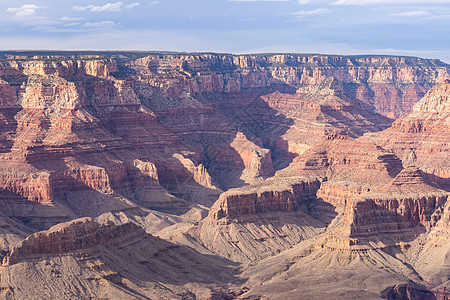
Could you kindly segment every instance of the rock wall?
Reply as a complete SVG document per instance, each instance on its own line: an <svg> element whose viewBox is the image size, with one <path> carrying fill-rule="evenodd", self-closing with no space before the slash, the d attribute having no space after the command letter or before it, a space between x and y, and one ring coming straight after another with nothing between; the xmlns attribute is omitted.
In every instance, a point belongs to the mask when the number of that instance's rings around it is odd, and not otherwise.
<svg viewBox="0 0 450 300"><path fill-rule="evenodd" d="M373 96L372 87L380 84L401 90L404 85L417 85L425 88L447 76L448 66L439 61L397 57L354 57L311 55L237 55L206 54L138 55L67 57L62 54L51 57L6 56L0 63L0 158L4 166L1 170L2 189L37 203L53 203L65 199L65 191L86 190L109 196L122 194L139 199L134 191L148 183L162 186L175 194L192 200L193 191L210 192L260 181L270 176L292 158L290 154L299 155L333 129L347 129L351 137L382 129L386 122L379 118L369 120L366 106L375 105L373 99L356 101L347 96L355 85L362 87L358 95ZM329 155L325 162L320 151L314 159L304 162L309 166L316 159L323 176L330 176L327 164L337 167L352 164L345 155ZM367 174L379 171L390 164L390 153L364 165ZM147 176L134 164L136 160L154 166L157 176ZM23 174L33 174L30 179L16 173L21 169ZM303 109L313 116L306 119ZM350 128L348 124L357 122L358 126ZM229 113L231 108L242 113ZM259 97L275 90L270 96ZM304 131L302 136L294 127ZM356 154L364 158L365 152Z"/></svg>
<svg viewBox="0 0 450 300"><path fill-rule="evenodd" d="M85 58L49 57L51 58L13 59L0 61L0 74L2 90L0 97L0 121L2 125L0 132L1 188L6 192L2 194L12 208L4 213L18 216L15 203L28 201L39 204L68 205L73 209L81 206L76 201L87 201L86 206L94 205L90 211L124 208L123 202L117 194L123 195L146 206L166 206L174 200L160 187L160 183L167 186L175 178L194 185L198 181L208 187L212 187L210 176L199 161L200 155L186 147L181 138L162 125L158 116L143 105L136 94L131 80L114 77L120 70L116 60L107 58ZM180 163L175 154L189 160L193 166L192 170ZM104 197L110 199L109 203L99 206L92 204ZM63 208L66 218L70 212Z"/></svg>
<svg viewBox="0 0 450 300"><path fill-rule="evenodd" d="M132 223L127 223L119 225L109 224L100 224L91 218L83 218L64 223L58 224L46 231L38 232L29 236L17 246L13 248L3 260L3 265L12 265L30 256L35 255L44 254L48 255L68 253L101 245L105 245L123 246L127 245L132 241L142 239L145 234L144 229Z"/></svg>
<svg viewBox="0 0 450 300"><path fill-rule="evenodd" d="M450 186L449 180L450 176L449 169L450 165L449 156L449 145L450 127L449 123L450 113L450 81L447 80L442 83L432 88L414 107L414 111L400 118L393 123L391 127L378 133L367 134L363 139L372 141L378 145L395 153L403 162L404 166L416 166L430 175L430 179L441 185L441 187L448 190Z"/></svg>
<svg viewBox="0 0 450 300"><path fill-rule="evenodd" d="M396 156L370 142L352 139L344 135L337 133L330 134L321 142L307 150L304 154L293 159L292 163L286 168L277 172L277 174L287 176L287 175L298 174L306 176L317 176L335 182L344 181L350 184L358 185L375 186L382 184L386 184L402 170L402 163Z"/></svg>
<svg viewBox="0 0 450 300"><path fill-rule="evenodd" d="M372 190L357 189L357 186L338 184L324 183L317 194L323 197L324 201L331 203L343 214L343 227L335 232L339 240L347 242L347 246L360 245L377 245L374 247L382 247L400 242L408 243L420 234L434 230L445 224L446 210L450 194L440 189L428 180L425 174L417 168L410 167L403 169L391 182L381 187L372 186ZM375 244L380 241L385 244ZM341 188L336 190L336 185Z"/></svg>
<svg viewBox="0 0 450 300"><path fill-rule="evenodd" d="M247 89L266 88L275 85L286 84L295 87L315 85L328 77L333 76L344 83L346 92L369 106L390 117L396 117L410 111L412 107L426 92L431 86L440 82L449 77L449 66L437 60L426 60L412 57L362 56L290 55L239 55L201 54L195 55L151 55L141 59L137 59L129 63L130 68L137 70L142 76L151 78L151 85L171 80L171 88L166 88L167 93L173 96L182 90L181 86L187 86L190 94L207 92L242 93ZM177 75L165 80L157 75Z"/></svg>
<svg viewBox="0 0 450 300"><path fill-rule="evenodd" d="M346 222L350 223L350 236L353 238L366 239L373 237L395 238L399 235L408 235L410 230L420 225L426 228L430 228L436 225L436 221L440 219L440 215L436 215L435 212L442 208L447 201L449 195L443 194L409 196L399 194L388 197L381 195L378 196L374 195L371 197L367 195L362 199L358 199L347 206L344 217Z"/></svg>
<svg viewBox="0 0 450 300"><path fill-rule="evenodd" d="M232 189L222 194L210 210L208 218L214 220L218 220L222 218L228 218L230 219L254 215L259 213L276 212L292 212L298 210L300 206L305 205L315 198L315 194L320 185L319 181L302 178L289 178L279 179L268 180L263 183L237 189Z"/></svg>

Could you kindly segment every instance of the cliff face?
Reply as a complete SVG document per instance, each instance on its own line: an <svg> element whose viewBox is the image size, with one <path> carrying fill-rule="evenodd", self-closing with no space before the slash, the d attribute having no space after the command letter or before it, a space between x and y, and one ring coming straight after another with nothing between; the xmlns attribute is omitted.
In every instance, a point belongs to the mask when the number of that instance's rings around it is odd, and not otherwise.
<svg viewBox="0 0 450 300"><path fill-rule="evenodd" d="M33 255L52 255L68 253L103 245L125 246L132 241L137 241L144 238L145 232L143 229L131 223L121 224L123 225L105 224L101 225L91 218L84 218L65 223L61 223L51 228L47 231L39 232L29 236L18 245L12 249L10 253L5 257L3 263L7 265L15 264L21 260Z"/></svg>
<svg viewBox="0 0 450 300"><path fill-rule="evenodd" d="M118 66L127 77L132 79L136 94L142 103L158 115L164 125L183 137L186 142L204 151L204 164L216 179L216 185L227 188L239 186L239 176L235 176L235 183L220 184L223 178L221 170L233 170L243 172L242 168L232 165L227 160L211 162L209 157L216 157L217 148L230 157L235 156L234 160L240 160L238 153L228 147L234 138L223 132L243 132L252 143L258 138L262 139L260 146L271 150L275 169L285 166L288 160L303 152L335 129L346 131L353 137L387 128L392 121L372 112L377 111L392 118L410 111L412 106L423 96L430 87L448 77L448 65L438 61L396 57L355 57L308 55L247 55L241 56L210 54L151 55L141 58L121 61ZM324 80L331 77L335 79L320 85ZM240 182L255 182L250 177ZM219 147L207 147L212 144L223 144ZM258 174L254 170L246 173Z"/></svg>
<svg viewBox="0 0 450 300"><path fill-rule="evenodd" d="M303 154L293 159L292 163L286 168L277 172L278 175L287 176L285 175L300 174L306 176L319 176L331 182L340 182L344 181L350 184L357 185L370 185L373 187L382 184L387 184L396 175L402 170L402 162L394 155L370 142L356 140L344 135L337 133L330 133L323 141L312 147Z"/></svg>
<svg viewBox="0 0 450 300"><path fill-rule="evenodd" d="M359 243L365 243L369 240L385 239L400 240L406 240L411 239L410 234L414 237L415 233L411 230L418 229L419 224L423 228L430 228L436 226L436 222L441 216L437 213L448 200L448 195L441 193L436 193L429 195L389 195L372 195L374 196L365 195L362 199L356 200L346 208L345 219L350 225L350 237L360 240Z"/></svg>
<svg viewBox="0 0 450 300"><path fill-rule="evenodd" d="M200 92L220 92L231 93L242 92L247 89L264 88L279 84L286 84L295 87L316 85L326 78L332 76L344 83L345 89L348 94L373 108L390 117L395 117L410 111L412 107L424 94L431 86L440 82L449 76L448 65L436 60L428 60L406 57L354 57L315 55L245 55L241 56L206 54L197 55L152 55L129 63L130 67L139 70L140 74L153 78L158 74L163 75L167 74L178 75L170 79L174 87L167 89L171 94L179 92L181 86L188 87L188 92L192 94Z"/></svg>
<svg viewBox="0 0 450 300"><path fill-rule="evenodd" d="M232 189L222 194L210 210L209 215L210 220L218 220L222 218L227 218L231 219L238 218L244 218L253 215L274 212L293 212L299 209L299 207L308 205L310 201L315 198L315 194L321 184L316 180L309 180L305 178L287 178L283 179L268 180L263 183L237 189Z"/></svg>
<svg viewBox="0 0 450 300"><path fill-rule="evenodd" d="M130 80L118 79L112 75L120 71L116 60L95 58L82 59L50 58L51 59L9 60L0 62L0 73L2 89L0 108L2 127L0 135L1 153L0 182L6 215L17 218L32 217L31 225L43 228L55 222L85 214L96 216L106 211L136 206L136 202L147 207L170 207L181 201L170 195L160 185L168 186L174 179L180 179L188 187L197 185L214 190L210 176L199 161L199 155L187 147L178 136L162 125L157 115L141 104ZM99 198L108 199L105 205L98 206L94 204ZM34 211L30 217L24 211ZM81 206L79 201L87 201ZM179 159L186 161L183 165Z"/></svg>
<svg viewBox="0 0 450 300"><path fill-rule="evenodd" d="M449 102L450 81L447 80L442 83L432 88L414 107L413 112L402 117L395 121L390 128L375 134L369 134L362 138L371 141L381 146L394 152L398 157L402 159L404 165L415 166L419 167L425 172L429 174L431 179L440 184L443 188L448 190L450 186L448 178L450 177L449 170L450 163L449 158L449 138L450 132L449 121L450 115Z"/></svg>
<svg viewBox="0 0 450 300"><path fill-rule="evenodd" d="M188 239L192 242L191 246L198 247L235 261L249 263L273 255L287 249L300 242L306 240L323 231L326 225L321 221L309 215L308 209L316 199L315 194L320 185L318 180L300 177L287 177L285 178L270 178L262 182L238 188L231 189L221 194L219 198L209 210L209 215L189 229L186 233ZM185 239L181 237L180 242Z"/></svg>
<svg viewBox="0 0 450 300"><path fill-rule="evenodd" d="M367 132L375 132L390 127L391 120L381 115L374 113L370 113L366 110L355 100L346 95L342 83L334 77L328 77L317 85L299 88L294 94L276 92L262 96L260 102L256 101L245 109L253 118L246 123L249 127L260 133L265 144L274 151L276 161L281 156L290 156L301 155L310 147L322 141L323 138L333 132L341 132L351 137L358 137Z"/></svg>
<svg viewBox="0 0 450 300"><path fill-rule="evenodd" d="M119 299L140 298L178 298L182 295L193 295L197 298L212 295L222 298L227 298L227 284L232 282L229 279L235 271L235 267L229 265L222 260L201 254L187 247L173 244L145 233L144 229L132 223L115 224L111 222L102 223L90 218L83 218L59 224L47 230L33 234L12 249L3 260L0 283L2 287L2 297L7 298L11 296L27 299L39 298L45 296L45 298L96 298L103 297Z"/></svg>
<svg viewBox="0 0 450 300"><path fill-rule="evenodd" d="M334 241L338 241L339 247L355 250L390 247L402 243L410 243L421 234L437 229L445 217L445 207L447 206L449 193L442 190L428 180L426 176L419 168L409 167L404 169L387 184L375 184L367 188L347 182L336 182L332 180L323 184L316 195L336 207L337 211L343 215L341 226L330 231ZM446 236L446 233L441 233L441 236Z"/></svg>
<svg viewBox="0 0 450 300"><path fill-rule="evenodd" d="M44 178L41 185L13 174L6 167L3 176L6 190L37 202L51 202L62 197L54 188L60 191L77 183L107 195L126 187L134 189L127 176L135 171L133 160L138 159L154 164L158 173L158 180L165 188L173 189L174 181L193 191L184 194L192 194L197 183L211 190L217 186L225 189L259 181L271 175L294 155L300 154L333 130L344 130L352 137L386 128L391 122L380 116L375 117L366 111L378 106L374 99L382 99L375 91L382 85L394 88L401 97L387 93L391 104L415 93L398 91L408 85L408 89L423 89L447 76L447 66L441 62L414 58L376 57L351 57L308 55L252 55L240 56L213 54L185 55L150 55L139 58L132 54L108 58L92 56L68 58L62 55L29 58L8 56L0 65L0 121L2 125L0 143L4 161L16 165L26 173L33 170L37 178ZM83 159L68 163L74 155L81 155ZM400 110L388 110L390 114L397 115L408 109ZM280 91L258 98L275 90ZM321 82L330 76L335 76L330 80Z"/></svg>
<svg viewBox="0 0 450 300"><path fill-rule="evenodd" d="M450 207L448 200L448 120L449 66L439 61L415 58L371 56L177 54L105 53L101 55L6 55L0 63L0 209L2 221L0 239L4 264L0 272L0 294L5 297L36 298L25 286L30 283L41 298L53 298L45 288L46 282L61 299L71 294L66 290L82 291L84 298L126 298L131 296L169 298L234 298L206 286L230 282L229 262L213 256L255 265L257 277L249 277L249 285L260 291L287 278L290 285L303 287L326 283L330 290L352 292L336 294L336 298L374 298L380 294L379 290L408 280L436 287L447 281ZM130 220L176 245L146 234L143 228L123 221ZM104 214L101 218L112 219L118 224L97 222L92 218ZM25 224L23 230L11 230L12 224ZM394 295L412 294L394 287ZM298 291L277 296L299 297ZM266 272L283 274L274 280ZM431 86L442 81L417 102ZM392 118L408 113L391 124ZM203 257L192 248L208 254ZM260 265L258 261L273 255Z"/></svg>

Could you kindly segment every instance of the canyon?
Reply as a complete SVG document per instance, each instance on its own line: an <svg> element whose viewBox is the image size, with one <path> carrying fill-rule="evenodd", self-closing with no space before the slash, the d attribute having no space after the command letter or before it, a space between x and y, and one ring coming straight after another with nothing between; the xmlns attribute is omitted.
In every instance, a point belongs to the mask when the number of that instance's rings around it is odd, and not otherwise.
<svg viewBox="0 0 450 300"><path fill-rule="evenodd" d="M332 299L447 299L450 295L450 78L450 66L438 60L389 56L347 56L304 54L261 54L241 55L206 53L105 52L15 52L0 52L0 259L0 297L7 299L39 298L174 299Z"/></svg>

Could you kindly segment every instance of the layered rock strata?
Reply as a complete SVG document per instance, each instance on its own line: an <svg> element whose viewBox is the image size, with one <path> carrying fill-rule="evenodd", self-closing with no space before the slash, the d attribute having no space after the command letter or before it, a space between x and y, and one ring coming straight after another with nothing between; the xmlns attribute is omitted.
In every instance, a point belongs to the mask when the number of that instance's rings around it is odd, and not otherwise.
<svg viewBox="0 0 450 300"><path fill-rule="evenodd" d="M352 99L346 95L342 84L334 77L328 77L318 84L313 86L299 88L295 94L275 92L271 94L262 96L259 101L255 101L242 112L239 112L246 125L261 136L265 146L274 150L276 160L281 160L286 157L294 157L303 153L310 147L320 142L324 137L333 132L344 132L351 137L358 137L367 132L376 132L389 127L392 121L384 116L366 111L356 100ZM248 117L242 114L247 113Z"/></svg>
<svg viewBox="0 0 450 300"><path fill-rule="evenodd" d="M340 133L334 132L326 136L324 140L306 151L303 155L296 157L288 167L277 172L277 175L284 176L295 174L307 176L317 176L331 182L340 182L345 181L353 185L369 185L373 186L382 184L386 184L402 170L402 162L393 154L377 146L373 143L351 138Z"/></svg>
<svg viewBox="0 0 450 300"><path fill-rule="evenodd" d="M137 59L129 63L130 68L137 70L142 77L150 78L156 83L162 81L154 75L172 75L168 81L174 83L166 91L172 95L179 93L185 86L190 94L202 92L212 92L239 93L247 89L264 88L279 84L286 84L296 87L314 85L319 83L327 77L333 76L345 84L347 93L370 106L391 117L399 115L409 111L414 103L418 101L431 86L448 77L448 66L440 61L426 60L409 57L369 56L352 57L317 55L227 55L205 54L192 55L188 54L182 55L150 55L144 58Z"/></svg>
<svg viewBox="0 0 450 300"><path fill-rule="evenodd" d="M79 250L88 249L100 245L112 245L118 247L132 243L144 237L146 231L132 223L128 223L120 225L108 224L101 225L91 218L77 219L67 223L61 223L52 227L48 231L38 232L29 236L18 245L14 247L4 259L3 264L10 265L17 263L22 260L34 255L53 255L74 252Z"/></svg>
<svg viewBox="0 0 450 300"><path fill-rule="evenodd" d="M319 189L320 185L319 181L305 178L284 178L282 179L269 179L259 184L237 189L233 189L221 194L219 198L211 208L208 217L212 220L219 220L222 218L234 219L263 213L274 212L293 212L306 205L315 198L315 192Z"/></svg>
<svg viewBox="0 0 450 300"><path fill-rule="evenodd" d="M419 167L425 172L430 174L430 180L437 182L445 189L449 190L450 151L449 147L450 139L450 128L449 124L450 112L450 81L447 80L431 89L422 100L415 105L412 113L404 116L394 122L390 128L375 134L367 134L363 139L371 141L395 153L403 162L404 166L414 166Z"/></svg>
<svg viewBox="0 0 450 300"><path fill-rule="evenodd" d="M1 111L4 125L3 129L0 174L1 186L4 191L6 215L22 219L20 210L43 211L32 215L34 227L43 228L49 224L86 214L94 216L110 210L133 208L138 203L144 207L161 208L173 207L184 202L168 194L159 184L168 187L174 179L187 183L187 187L197 185L207 190L212 187L210 176L199 162L199 155L187 148L180 138L165 128L154 113L142 105L134 92L130 81L118 79L112 75L120 71L116 60L95 58L70 60L53 58L44 60L23 60L1 62L0 69L5 91L2 95ZM189 167L180 162L180 158L190 162ZM97 206L98 198L107 202L103 205Z"/></svg>
<svg viewBox="0 0 450 300"><path fill-rule="evenodd" d="M438 61L401 57L352 57L313 55L258 55L105 53L96 55L5 56L0 66L0 209L4 213L0 240L4 265L0 273L0 293L6 298L84 297L89 298L230 298L238 295L225 292L223 283L231 283L235 269L217 255L241 263L247 270L243 276L251 289L244 297L294 297L299 295L298 285L309 298L314 298L312 287L322 284L338 298L378 298L384 289L400 284L420 283L434 293L448 285L449 256L448 139L448 65ZM117 224L99 222L89 218L62 223L80 216L96 217L106 212L117 217ZM407 113L429 87L443 80L414 106L413 112L394 122L392 127L383 131L392 122L385 116L394 117ZM153 233L178 245L148 235L138 225L122 223L126 215ZM412 294L414 290L397 286L392 289L394 294ZM34 233L20 243L15 243L37 229L46 229L55 223L61 223L45 231ZM33 228L10 229L19 222Z"/></svg>
<svg viewBox="0 0 450 300"><path fill-rule="evenodd" d="M2 297L35 298L45 297L50 299L63 298L97 298L102 297L128 299L196 297L201 298L216 297L227 298L228 288L233 286L232 278L235 268L223 260L200 254L186 247L172 244L147 234L142 228L132 223L102 223L90 218L83 218L56 225L48 230L32 234L9 252L3 261L0 283Z"/></svg>

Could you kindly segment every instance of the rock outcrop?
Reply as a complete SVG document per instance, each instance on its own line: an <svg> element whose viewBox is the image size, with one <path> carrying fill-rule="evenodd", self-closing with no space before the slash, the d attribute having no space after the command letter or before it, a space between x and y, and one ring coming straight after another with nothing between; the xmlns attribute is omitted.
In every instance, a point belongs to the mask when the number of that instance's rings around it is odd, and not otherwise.
<svg viewBox="0 0 450 300"><path fill-rule="evenodd" d="M189 245L200 251L207 251L232 260L244 263L253 262L280 252L323 231L326 226L322 221L310 215L308 210L316 198L315 194L320 185L318 180L299 177L289 177L285 178L271 178L259 183L239 188L231 189L221 194L219 198L210 209L207 217L189 228L182 237L173 233L169 235L170 228L161 235L178 243L186 239L190 241Z"/></svg>
<svg viewBox="0 0 450 300"><path fill-rule="evenodd" d="M449 146L450 138L450 128L449 124L450 112L450 81L447 80L431 89L424 98L415 105L412 113L404 116L394 122L391 127L378 133L368 134L362 138L371 141L395 153L403 162L404 166L415 166L419 168L430 175L430 180L434 181L439 184L445 189L450 189L449 177L450 161L449 162L450 152Z"/></svg>
<svg viewBox="0 0 450 300"><path fill-rule="evenodd" d="M402 170L402 162L393 154L377 146L373 143L357 139L353 139L345 135L334 132L327 136L324 140L306 151L303 155L296 157L288 167L277 172L278 175L286 176L295 174L312 177L317 176L331 182L346 182L353 185L364 185L373 187L382 184L386 184Z"/></svg>
<svg viewBox="0 0 450 300"><path fill-rule="evenodd" d="M449 66L439 61L407 57L373 56L180 54L175 53L15 53L0 53L0 247L3 265L0 271L0 296L6 298L176 298L223 299L241 297L296 298L300 293L313 300L319 284L337 299L445 295L448 282L450 221L449 186ZM238 263L243 271L240 283L234 280Z"/></svg>
<svg viewBox="0 0 450 300"><path fill-rule="evenodd" d="M381 294L387 299L419 299L430 300L437 299L436 294L430 291L423 288L419 287L412 286L408 284L404 284L400 285L396 285L385 290Z"/></svg>
<svg viewBox="0 0 450 300"><path fill-rule="evenodd" d="M218 220L222 218L235 219L243 218L257 214L276 212L293 212L297 210L302 206L306 206L313 200L320 185L319 181L305 178L279 178L277 179L269 179L259 184L236 189L231 189L226 192L221 194L219 198L211 208L208 217L212 220Z"/></svg>
<svg viewBox="0 0 450 300"><path fill-rule="evenodd" d="M317 288L313 287L317 282L337 299L347 299L351 297L375 299L382 297L392 299L399 297L406 299L445 299L448 295L448 272L450 264L448 258L449 248L447 211L449 206L449 193L439 189L431 184L422 172L416 168L405 168L392 181L380 189L378 193L364 191L359 194L349 193L346 198L345 211L329 225L325 231L299 243L288 250L256 263L245 270L241 276L251 278L247 283L249 290L242 296L249 297L258 297L263 295L271 299L288 299L297 297L300 293L308 298L317 299L323 297L324 292L320 291L321 296L317 296ZM325 189L322 182L321 189Z"/></svg>
<svg viewBox="0 0 450 300"><path fill-rule="evenodd" d="M271 94L262 96L260 102L256 101L250 106L245 111L255 119L253 112L260 114L259 121L255 124L249 123L248 126L256 131L261 127L261 135L266 145L284 156L293 156L301 154L310 147L320 142L324 137L333 132L344 132L351 137L358 137L367 132L376 132L389 127L392 121L384 116L366 111L356 100L352 99L346 95L342 83L334 77L328 77L318 84L313 86L299 88L295 94L281 93L277 91ZM271 114L270 109L277 113Z"/></svg>
<svg viewBox="0 0 450 300"><path fill-rule="evenodd" d="M78 219L65 223L58 224L52 227L48 231L38 232L29 236L17 246L13 248L10 252L4 259L3 265L11 265L17 263L22 260L34 255L54 255L74 252L79 250L88 249L100 245L104 246L109 245L113 245L117 247L122 247L141 239L145 234L145 230L132 223L128 223L119 225L109 224L99 224L94 219L86 217L87 218Z"/></svg>
<svg viewBox="0 0 450 300"><path fill-rule="evenodd" d="M350 225L350 230L349 237L354 240L350 243L367 243L367 241L386 240L401 240L408 241L416 237L420 231L421 226L422 232L436 225L436 221L440 219L439 212L447 201L449 195L444 193L427 195L392 195L388 196L384 195L365 195L358 199L353 200L347 207L344 218ZM420 230L415 232L414 229Z"/></svg>
<svg viewBox="0 0 450 300"><path fill-rule="evenodd" d="M53 212L33 214L31 225L41 229L53 222L58 222L87 214L94 217L106 211L136 207L138 203L144 207L159 208L176 207L184 202L168 193L161 185L167 189L174 180L179 180L193 186L197 184L207 190L214 190L209 174L199 161L199 155L188 148L180 138L162 125L158 116L142 105L134 91L131 80L118 79L112 75L118 73L120 68L115 60L95 57L73 59L52 57L45 59L11 60L3 61L0 65L3 90L0 111L3 123L0 141L1 146L0 187L5 190L5 214L14 217L28 217L17 211L18 204L28 211L46 210L52 205ZM191 165L187 168L179 159L189 160ZM107 202L100 206L95 204L100 198ZM48 216L55 216L53 221Z"/></svg>
<svg viewBox="0 0 450 300"><path fill-rule="evenodd" d="M343 82L347 93L390 117L398 116L410 111L412 106L425 94L428 88L448 77L448 65L436 60L425 60L411 57L365 56L340 56L312 55L231 55L201 54L195 55L182 54L178 55L152 55L129 62L130 68L137 70L141 75L151 78L155 85L161 82L161 76L157 80L155 75L163 75L170 74L175 76L165 80L172 82L171 87L166 89L172 96L187 87L190 94L206 92L214 92L237 93L247 89L264 88L281 83L296 87L314 85L320 83L323 79L332 76Z"/></svg>
<svg viewBox="0 0 450 300"><path fill-rule="evenodd" d="M126 299L137 298L177 298L186 296L200 298L217 297L226 299L229 288L237 284L231 278L236 269L224 260L200 254L186 247L172 244L147 234L142 228L132 223L102 223L90 218L83 218L56 225L48 230L32 234L11 250L4 259L0 275L1 296L5 298L14 297L30 299L44 297L49 299L64 298L97 298L101 297Z"/></svg>

